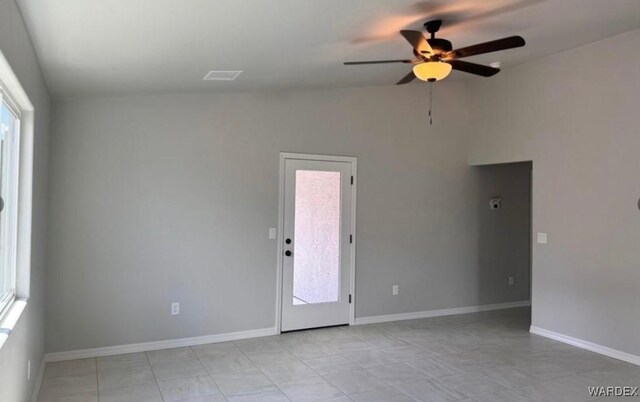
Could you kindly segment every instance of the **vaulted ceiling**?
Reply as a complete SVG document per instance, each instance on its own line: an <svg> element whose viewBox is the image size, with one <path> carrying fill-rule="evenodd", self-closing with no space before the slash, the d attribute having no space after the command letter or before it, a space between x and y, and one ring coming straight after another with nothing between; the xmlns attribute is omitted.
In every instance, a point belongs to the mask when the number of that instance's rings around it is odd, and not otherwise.
<svg viewBox="0 0 640 402"><path fill-rule="evenodd" d="M408 72L408 65L343 66L342 61L411 57L411 47L396 33L402 29L420 29L425 21L438 18L445 20L440 35L452 41L455 48L511 35L522 35L527 41L527 47L472 58L470 61L485 63L500 61L505 68L640 27L640 0L441 0L437 1L395 0L24 0L18 0L49 86L55 97L65 97L128 94L269 90L379 85L391 85ZM243 70L237 81L202 81L203 76L210 70ZM464 74L454 73L450 79L459 79ZM492 79L465 76L464 79Z"/></svg>

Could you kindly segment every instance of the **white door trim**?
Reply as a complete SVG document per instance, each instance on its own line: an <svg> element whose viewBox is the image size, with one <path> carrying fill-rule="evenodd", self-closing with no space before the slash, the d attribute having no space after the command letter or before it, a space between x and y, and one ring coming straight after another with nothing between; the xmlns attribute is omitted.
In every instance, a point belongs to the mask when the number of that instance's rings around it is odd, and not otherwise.
<svg viewBox="0 0 640 402"><path fill-rule="evenodd" d="M356 301L355 284L356 246L357 239L356 228L356 208L357 202L356 198L357 174L357 157L328 155L308 154L301 153L281 152L279 163L279 210L278 217L277 254L276 319L275 326L278 333L281 333L282 311L282 282L283 276L284 210L284 202L285 160L290 159L322 161L349 162L352 167L353 184L351 188L351 232L353 235L353 240L351 244L350 262L349 266L350 274L350 289L351 299L349 319L349 325L355 325L355 305Z"/></svg>

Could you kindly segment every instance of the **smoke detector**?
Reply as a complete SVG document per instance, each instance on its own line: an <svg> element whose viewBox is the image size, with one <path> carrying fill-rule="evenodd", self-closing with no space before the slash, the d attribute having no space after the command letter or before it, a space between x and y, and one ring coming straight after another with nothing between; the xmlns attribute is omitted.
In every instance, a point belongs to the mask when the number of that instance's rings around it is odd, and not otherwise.
<svg viewBox="0 0 640 402"><path fill-rule="evenodd" d="M211 71L204 76L203 80L208 81L208 80L215 81L232 81L236 79L243 71Z"/></svg>

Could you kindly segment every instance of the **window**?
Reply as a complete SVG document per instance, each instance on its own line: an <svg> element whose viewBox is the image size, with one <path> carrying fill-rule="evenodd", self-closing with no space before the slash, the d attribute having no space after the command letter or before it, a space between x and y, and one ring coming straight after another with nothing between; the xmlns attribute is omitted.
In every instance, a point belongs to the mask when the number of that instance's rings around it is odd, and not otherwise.
<svg viewBox="0 0 640 402"><path fill-rule="evenodd" d="M16 296L17 241L18 184L20 129L20 111L0 84L0 318L4 315Z"/></svg>

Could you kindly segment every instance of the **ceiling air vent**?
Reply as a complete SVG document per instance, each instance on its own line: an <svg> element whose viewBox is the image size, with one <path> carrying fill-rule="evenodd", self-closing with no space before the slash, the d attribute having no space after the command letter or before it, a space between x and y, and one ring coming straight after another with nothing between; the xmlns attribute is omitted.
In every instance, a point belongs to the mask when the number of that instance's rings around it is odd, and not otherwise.
<svg viewBox="0 0 640 402"><path fill-rule="evenodd" d="M228 81L232 81L236 79L243 71L211 71L206 74L203 80L209 80Z"/></svg>

